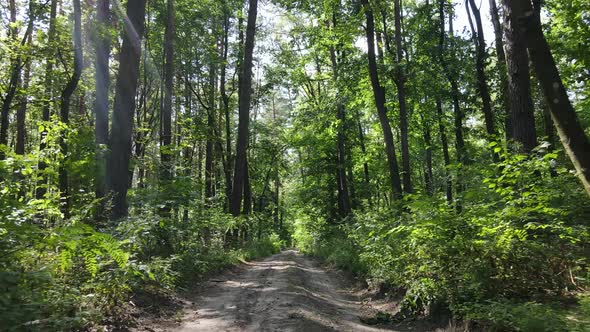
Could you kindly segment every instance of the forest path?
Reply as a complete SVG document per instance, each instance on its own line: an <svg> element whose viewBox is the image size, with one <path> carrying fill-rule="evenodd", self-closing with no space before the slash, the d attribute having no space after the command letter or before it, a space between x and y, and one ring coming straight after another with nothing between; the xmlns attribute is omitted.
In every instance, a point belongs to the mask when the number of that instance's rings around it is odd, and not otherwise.
<svg viewBox="0 0 590 332"><path fill-rule="evenodd" d="M334 271L329 271L315 260L309 258L294 250L287 250L262 260L248 263L237 271L228 271L214 279L207 281L203 288L194 295L191 304L185 308L179 326L151 327L147 331L173 331L177 332L202 331L212 332L217 331L303 331L307 332L318 331L425 331L430 330L413 326L391 326L385 327L369 326L362 323L359 316L372 310L359 299L351 282Z"/></svg>

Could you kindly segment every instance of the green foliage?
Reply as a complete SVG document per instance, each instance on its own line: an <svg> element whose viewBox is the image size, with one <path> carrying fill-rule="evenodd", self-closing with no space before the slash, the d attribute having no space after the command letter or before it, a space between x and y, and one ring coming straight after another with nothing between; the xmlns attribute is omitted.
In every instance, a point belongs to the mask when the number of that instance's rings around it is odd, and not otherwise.
<svg viewBox="0 0 590 332"><path fill-rule="evenodd" d="M587 200L568 170L558 168L558 176L550 176L548 161L557 157L552 153L540 153L527 157L507 154L499 164L489 169L490 177L465 192L464 213L458 214L439 199L416 195L406 202L406 211L402 213L387 210L358 212L338 232L322 223L301 218L294 236L302 249L316 253L331 263L405 289L400 315L430 312L442 304L447 305L456 316L485 322L501 330L508 328L524 331L538 331L566 330L565 326L584 326L566 317L578 311L583 318L584 303L571 309L555 309L538 301L549 296L568 296L572 290L588 287L589 265L587 251L590 235L586 222L588 215ZM342 231L350 240L343 240Z"/></svg>

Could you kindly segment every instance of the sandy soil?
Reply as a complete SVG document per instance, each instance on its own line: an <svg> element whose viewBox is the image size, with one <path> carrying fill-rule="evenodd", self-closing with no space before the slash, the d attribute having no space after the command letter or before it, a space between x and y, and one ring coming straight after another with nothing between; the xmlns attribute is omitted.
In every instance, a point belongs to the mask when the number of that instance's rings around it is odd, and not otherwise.
<svg viewBox="0 0 590 332"><path fill-rule="evenodd" d="M258 262L248 263L240 268L228 271L209 281L186 301L186 305L175 319L149 326L136 329L136 331L165 331L182 332L205 331L209 332L220 331L302 331L306 332L319 331L430 331L435 330L423 324L388 326L369 326L362 323L360 317L369 315L377 309L358 295L358 288L353 287L351 281L334 271L329 271L315 260L306 257L294 250L288 250Z"/></svg>

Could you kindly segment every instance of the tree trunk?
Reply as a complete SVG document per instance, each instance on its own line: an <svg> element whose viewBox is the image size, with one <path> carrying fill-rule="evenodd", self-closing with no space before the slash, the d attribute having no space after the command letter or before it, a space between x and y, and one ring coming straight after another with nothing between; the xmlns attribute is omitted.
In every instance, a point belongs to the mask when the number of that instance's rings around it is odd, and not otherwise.
<svg viewBox="0 0 590 332"><path fill-rule="evenodd" d="M508 88L513 130L512 137L517 145L517 151L524 153L530 153L537 145L537 137L535 125L534 110L531 94L531 90L529 60L526 47L527 38L518 21L520 14L514 12L515 7L520 7L512 2L514 1L503 0L504 4L504 28L506 40L505 50L508 75Z"/></svg>
<svg viewBox="0 0 590 332"><path fill-rule="evenodd" d="M15 152L16 154L23 155L25 154L26 128L26 116L28 104L28 91L30 83L31 66L31 62L29 59L26 64L23 79L22 88L24 93L21 97L21 104L17 111L17 116L16 120L17 124L17 132ZM32 42L32 34L30 34L28 38L28 44L30 45Z"/></svg>
<svg viewBox="0 0 590 332"><path fill-rule="evenodd" d="M128 0L126 7L127 18L124 29L123 41L119 57L119 68L115 91L115 95L113 111L113 118L111 128L111 153L108 170L109 190L114 193L112 219L116 220L126 216L128 212L127 195L129 179L129 165L131 152L133 123L135 108L135 98L138 82L141 53L141 42L144 31L146 0Z"/></svg>
<svg viewBox="0 0 590 332"><path fill-rule="evenodd" d="M372 196L370 183L370 179L369 168L368 163L366 159L364 159L363 164L363 171L365 184L367 192L368 201L370 206L372 205ZM366 150L364 133L360 119L357 119L360 146L363 157L367 156L367 152Z"/></svg>
<svg viewBox="0 0 590 332"><path fill-rule="evenodd" d="M368 54L369 72L373 89L375 102L384 138L390 178L390 184L391 194L393 198L397 198L401 197L402 190L398 164L395 149L392 132L387 113L385 93L380 83L379 78L375 52L375 28L373 12L369 4L368 0L361 0L361 3L364 7L367 24L366 29L366 33L368 49Z"/></svg>
<svg viewBox="0 0 590 332"><path fill-rule="evenodd" d="M468 0L471 10L475 19L477 31L476 31L471 24L472 34L477 37L474 39L476 50L476 67L478 90L482 103L486 130L490 141L496 139L496 133L492 109L491 100L485 67L487 54L482 22L480 12L476 5L475 0ZM492 151L492 156L494 161L498 161L500 156ZM469 6L466 6L468 12L469 14Z"/></svg>
<svg viewBox="0 0 590 332"><path fill-rule="evenodd" d="M489 0L491 19L493 25L495 37L495 46L497 59L496 64L496 68L499 73L500 81L500 86L501 112L504 116L504 126L506 138L508 140L512 140L512 122L507 93L508 87L506 63L506 59L504 50L503 33L502 27L500 20L497 6L495 0Z"/></svg>
<svg viewBox="0 0 590 332"><path fill-rule="evenodd" d="M351 210L350 203L350 198L347 178L346 173L346 164L345 135L344 131L346 118L345 113L345 107L341 91L340 90L340 65L336 49L333 47L330 48L330 58L332 66L333 76L337 86L336 103L337 135L337 185L340 217L345 217L349 215ZM332 16L332 28L335 29L337 25L337 10L339 10L339 2L334 10Z"/></svg>
<svg viewBox="0 0 590 332"><path fill-rule="evenodd" d="M172 180L173 173L172 150L172 101L174 74L174 39L175 33L174 0L167 0L167 22L165 28L165 35L164 50L165 56L164 79L164 97L162 113L162 131L161 164L161 177L164 182L168 182Z"/></svg>
<svg viewBox="0 0 590 332"><path fill-rule="evenodd" d="M565 150L574 165L586 191L590 196L590 143L581 125L563 84L549 46L542 31L539 13L533 10L530 0L517 0L507 2L507 7L512 16L513 22L517 22L516 28L523 33L534 68L535 73L541 85L554 122Z"/></svg>
<svg viewBox="0 0 590 332"><path fill-rule="evenodd" d="M0 146L8 147L8 138L9 114L11 105L16 95L19 84L22 65L22 61L21 56L17 54L11 57L10 62L10 69L11 67L9 82L6 88L6 94L3 98L2 107L0 115ZM10 17L8 35L11 42L16 46L18 36L18 32L16 26L16 5L14 0L10 0L8 6ZM0 160L4 160L6 157L4 149L0 149Z"/></svg>
<svg viewBox="0 0 590 332"><path fill-rule="evenodd" d="M44 85L44 95L47 100L44 104L42 110L42 120L44 124L43 129L40 134L40 151L42 152L47 148L46 139L48 132L45 126L50 122L51 102L53 98L53 66L55 50L53 44L55 40L56 32L56 22L57 0L51 0L48 32L47 45L47 55L45 71ZM48 183L44 173L47 165L42 158L44 157L41 154L41 158L38 164L39 178L36 190L36 199L43 199L47 191Z"/></svg>
<svg viewBox="0 0 590 332"><path fill-rule="evenodd" d="M210 204L210 199L215 196L214 171L214 143L216 139L215 120L215 116L214 116L216 104L215 100L216 78L216 65L211 61L209 72L209 83L210 87L209 94L209 98L207 114L207 123L208 131L205 152L205 192L206 204Z"/></svg>
<svg viewBox="0 0 590 332"><path fill-rule="evenodd" d="M220 84L220 92L224 114L225 126L225 153L226 153L224 170L225 182L226 206L226 211L229 211L230 203L230 199L232 191L232 177L231 172L233 164L232 162L231 139L231 120L229 100L226 89L226 75L227 67L226 65L228 57L229 45L229 40L230 18L227 8L224 8L224 30L222 46L222 59L223 59L221 71ZM224 1L224 5L227 6L227 5Z"/></svg>
<svg viewBox="0 0 590 332"><path fill-rule="evenodd" d="M411 181L411 171L408 134L408 113L406 101L406 90L405 85L406 77L403 62L402 35L401 18L401 0L395 0L394 3L396 56L396 83L398 95L398 99L400 110L400 123L401 139L402 157L403 179L403 188L405 193L412 193L413 189Z"/></svg>
<svg viewBox="0 0 590 332"><path fill-rule="evenodd" d="M232 190L232 196L230 202L230 213L235 216L239 216L244 188L245 178L248 174L246 169L247 165L247 151L249 136L249 119L250 105L252 90L252 77L253 55L255 39L257 14L258 0L249 0L249 4L248 17L244 50L244 60L242 64L242 73L239 84L239 113L238 134L236 148L236 153L235 166Z"/></svg>
<svg viewBox="0 0 590 332"><path fill-rule="evenodd" d="M452 178L449 169L450 163L450 157L448 145L448 141L446 133L446 127L444 121L442 105L440 98L437 98L436 102L438 121L441 142L443 153L444 162L445 168L446 190L446 197L448 205L452 207L453 199Z"/></svg>
<svg viewBox="0 0 590 332"><path fill-rule="evenodd" d="M106 180L108 149L109 99L110 76L109 74L110 40L109 27L110 17L109 0L97 0L97 17L95 70L96 99L95 100L95 127L96 179L95 194L97 199L101 199L105 197L107 192L107 184ZM98 219L103 219L103 212L106 202L101 201L100 210L97 214Z"/></svg>
<svg viewBox="0 0 590 332"><path fill-rule="evenodd" d="M71 97L76 89L82 74L83 66L83 58L81 22L81 13L80 0L73 0L74 14L74 30L73 34L74 50L74 66L72 76L62 92L60 99L60 119L63 124L69 125L69 109ZM69 159L68 152L68 144L66 140L67 132L62 132L60 139L60 149L63 156L63 160L59 168L59 184L61 204L61 211L65 219L68 219L70 215L70 202L68 182L68 177L67 164Z"/></svg>
<svg viewBox="0 0 590 332"><path fill-rule="evenodd" d="M424 132L425 154L425 170L424 168L425 176L425 190L428 195L431 196L433 195L433 179L432 156L432 145L431 130L428 124L424 124Z"/></svg>

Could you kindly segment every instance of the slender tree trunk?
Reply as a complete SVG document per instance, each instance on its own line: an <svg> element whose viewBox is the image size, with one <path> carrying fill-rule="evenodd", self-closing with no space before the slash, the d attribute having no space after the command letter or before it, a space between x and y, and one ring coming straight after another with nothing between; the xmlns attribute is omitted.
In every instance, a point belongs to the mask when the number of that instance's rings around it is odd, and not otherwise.
<svg viewBox="0 0 590 332"><path fill-rule="evenodd" d="M44 95L47 100L44 104L42 110L42 120L44 123L43 129L40 134L40 151L42 152L47 148L46 140L48 132L44 125L49 123L50 119L51 105L53 97L53 66L55 50L54 49L54 45L56 33L56 22L57 0L51 0L48 32L47 45L47 54L45 70L44 87ZM42 158L43 158L42 154L38 165L39 175L39 179L36 190L36 199L43 199L47 191L47 179L44 173L47 165Z"/></svg>
<svg viewBox="0 0 590 332"><path fill-rule="evenodd" d="M214 169L214 144L216 139L215 120L215 116L214 116L216 105L215 99L216 79L216 65L211 61L209 72L209 83L210 87L209 94L209 98L207 114L207 121L208 133L206 142L205 157L205 193L206 203L209 204L210 199L215 196Z"/></svg>
<svg viewBox="0 0 590 332"><path fill-rule="evenodd" d="M449 171L450 161L450 157L448 145L448 141L446 133L446 127L444 121L442 105L440 98L437 98L436 103L439 129L442 148L445 168L446 190L446 197L448 205L452 207L453 199L452 178Z"/></svg>
<svg viewBox="0 0 590 332"><path fill-rule="evenodd" d="M111 128L111 152L108 169L109 190L114 193L112 219L116 220L126 216L128 212L127 195L129 180L129 172L134 114L135 110L135 98L138 82L141 53L141 42L144 31L146 0L128 0L126 7L127 18L125 22L122 45L119 57L119 68L115 91L115 95L113 111L113 118Z"/></svg>
<svg viewBox="0 0 590 332"><path fill-rule="evenodd" d="M21 104L17 111L17 132L15 152L16 154L23 155L25 154L26 128L26 116L28 104L28 91L30 83L31 66L31 62L29 59L26 63L25 68L23 79L22 88L25 93L21 97ZM29 46L32 42L32 34L30 34L28 40Z"/></svg>
<svg viewBox="0 0 590 332"><path fill-rule="evenodd" d="M433 195L433 179L432 156L432 145L431 130L428 124L424 124L424 132L425 154L425 167L424 171L425 177L425 188L426 192L429 196Z"/></svg>
<svg viewBox="0 0 590 332"><path fill-rule="evenodd" d="M454 115L454 127L455 139L456 159L459 164L464 165L468 163L468 157L465 148L465 143L463 133L463 125L464 115L459 102L459 89L455 74L449 67L445 59L445 45L446 41L445 22L445 13L444 9L446 1L445 0L441 0L439 8L440 26L440 32L439 49L440 61L448 81L450 82L451 88L451 93ZM456 190L457 198L455 202L455 206L458 213L462 211L462 205L459 198L463 190L463 186L460 180L461 178L461 166L458 171L456 182ZM451 40L452 42L453 35L452 14L450 14L451 17L449 21L449 32L451 35ZM455 47L451 41L451 57L454 58L455 54L453 47Z"/></svg>
<svg viewBox="0 0 590 332"><path fill-rule="evenodd" d="M476 23L477 30L471 25L472 32L475 37L474 39L476 50L476 69L478 84L478 91L482 100L485 125L489 140L493 140L496 139L496 132L493 115L490 93L485 69L487 54L482 21L480 12L476 5L475 0L466 0L468 1ZM498 161L500 156L492 151L492 156L494 161ZM469 14L469 6L466 6L468 12Z"/></svg>
<svg viewBox="0 0 590 332"><path fill-rule="evenodd" d="M405 85L406 77L403 65L402 31L401 22L401 0L394 0L395 24L396 63L396 83L398 95L398 99L400 110L400 123L401 139L402 157L403 179L403 188L406 193L412 193L413 189L411 181L411 171L409 147L409 142L408 138L409 134L408 129L408 113L406 101L406 90Z"/></svg>
<svg viewBox="0 0 590 332"><path fill-rule="evenodd" d="M10 62L10 76L8 85L6 88L6 94L3 98L2 107L0 115L0 146L8 147L8 132L10 108L16 95L20 80L22 65L22 61L21 56L17 54L11 57ZM18 32L16 26L16 18L17 14L16 9L16 4L14 0L9 0L8 6L10 18L9 19L9 23L10 23L8 32L9 40L16 45L18 37ZM0 160L4 160L6 157L4 150L0 150Z"/></svg>
<svg viewBox="0 0 590 332"><path fill-rule="evenodd" d="M165 34L164 51L165 55L164 78L164 96L162 114L162 137L161 158L162 168L161 173L162 179L166 182L171 181L173 174L172 149L172 100L174 76L174 39L175 33L174 0L167 0L167 21L165 29Z"/></svg>
<svg viewBox="0 0 590 332"><path fill-rule="evenodd" d="M95 115L96 173L96 183L95 192L96 198L100 199L104 198L107 192L107 184L106 180L108 149L109 99L110 78L109 71L110 45L110 35L109 31L110 13L109 5L110 0L97 0L97 28L96 35L95 80L96 84ZM106 202L102 201L97 216L101 220L103 217L103 212Z"/></svg>
<svg viewBox="0 0 590 332"><path fill-rule="evenodd" d="M363 169L364 179L367 191L368 191L367 195L370 207L372 204L372 197L370 181L369 166L366 158L367 154L365 143L365 138L363 130L360 120L361 119L357 119L359 138L361 151L363 156Z"/></svg>
<svg viewBox="0 0 590 332"><path fill-rule="evenodd" d="M229 211L230 203L230 199L232 191L232 176L231 172L233 164L232 162L231 131L231 120L229 100L226 89L226 77L227 67L226 65L228 57L229 45L229 40L230 18L227 8L224 8L224 31L222 47L222 56L223 62L221 70L220 87L220 93L223 105L225 125L225 142L226 164L224 168L226 203L226 210Z"/></svg>
<svg viewBox="0 0 590 332"><path fill-rule="evenodd" d="M258 0L249 0L249 4L248 17L244 50L244 60L242 64L242 75L239 83L240 87L239 96L239 113L238 134L236 148L236 153L235 166L232 190L232 197L230 201L230 213L235 216L239 216L242 200L243 192L247 174L247 149L249 137L249 120L250 104L252 92L252 77L253 55L255 39L257 14Z"/></svg>
<svg viewBox="0 0 590 332"><path fill-rule="evenodd" d="M587 192L590 196L590 143L582 127L565 89L549 46L543 33L538 9L534 11L531 2L527 0L508 1L506 5L517 30L522 32L533 64L535 73L542 88L554 122L565 150L576 169L577 173Z"/></svg>
<svg viewBox="0 0 590 332"><path fill-rule="evenodd" d="M74 14L74 30L73 34L74 48L74 66L72 76L62 92L60 100L60 118L62 123L69 125L69 110L71 97L75 91L77 87L82 74L83 66L82 32L81 29L81 13L80 0L73 0ZM70 203L67 164L69 160L68 151L68 144L66 140L67 132L62 132L60 139L60 149L64 159L60 165L59 170L59 183L61 203L61 211L65 219L68 219L70 215Z"/></svg>
<svg viewBox="0 0 590 332"><path fill-rule="evenodd" d="M392 132L387 113L385 93L380 83L379 78L375 52L375 28L373 12L369 4L368 0L361 0L361 3L364 7L367 25L366 32L368 51L369 72L373 89L375 102L384 138L388 163L388 167L390 178L390 183L391 195L395 198L399 198L402 192L401 181L399 174L399 169L396 155Z"/></svg>
<svg viewBox="0 0 590 332"><path fill-rule="evenodd" d="M529 58L527 52L527 38L518 21L520 14L513 11L519 6L513 3L514 1L503 0L504 4L504 29L506 41L505 49L506 53L506 60L508 72L508 89L513 129L512 137L517 145L517 151L525 153L530 153L537 145L537 137L535 125L534 110L531 94L531 86L529 62Z"/></svg>
<svg viewBox="0 0 590 332"><path fill-rule="evenodd" d="M503 31L500 21L498 9L495 0L489 0L491 19L493 25L495 37L495 46L497 59L496 64L496 68L499 73L500 81L500 87L501 113L504 117L504 127L507 140L512 140L512 122L507 93L508 89L508 85L506 63L506 59L504 50Z"/></svg>
<svg viewBox="0 0 590 332"><path fill-rule="evenodd" d="M344 131L346 118L345 113L345 107L341 91L340 90L340 65L336 49L333 47L330 48L330 56L334 80L339 88L336 97L336 118L338 123L337 132L337 185L340 217L345 217L349 215L351 210L348 183L346 173L346 164L345 135ZM335 29L338 23L337 20L337 12L340 8L339 2L334 10L332 16L332 28Z"/></svg>

